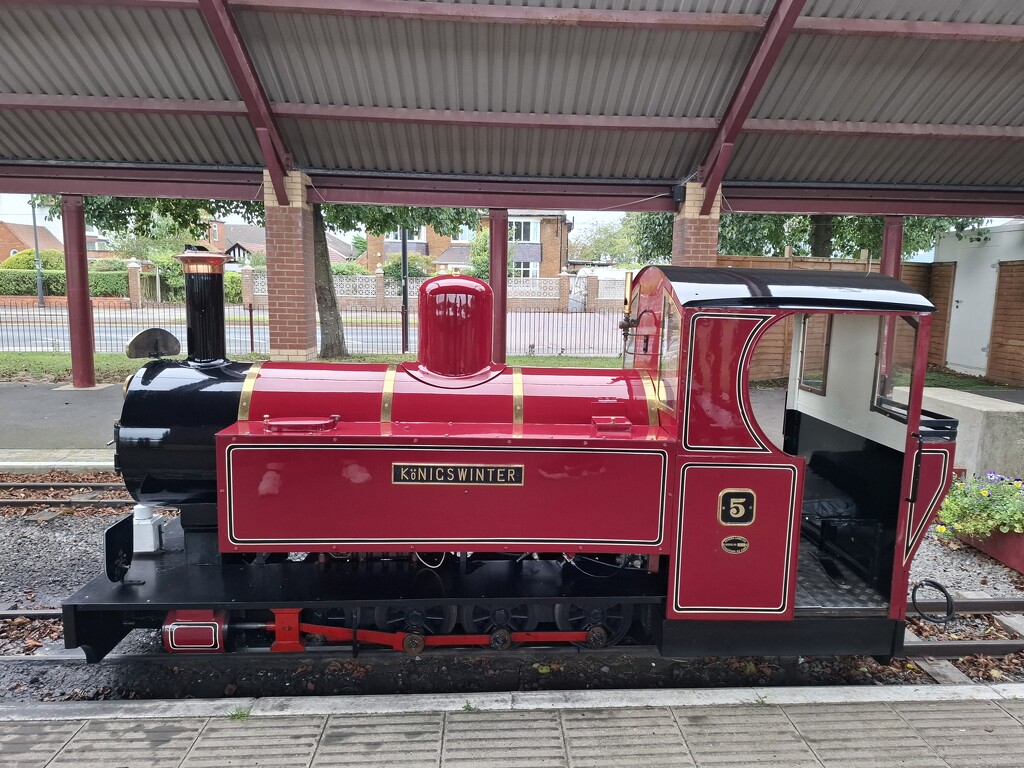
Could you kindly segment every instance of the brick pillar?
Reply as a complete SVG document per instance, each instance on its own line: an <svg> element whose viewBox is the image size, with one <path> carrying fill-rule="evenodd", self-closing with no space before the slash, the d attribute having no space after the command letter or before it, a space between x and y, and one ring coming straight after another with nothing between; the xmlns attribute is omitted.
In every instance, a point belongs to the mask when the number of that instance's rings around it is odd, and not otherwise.
<svg viewBox="0 0 1024 768"><path fill-rule="evenodd" d="M133 258L128 260L127 265L127 272L128 288L130 305L133 309L141 307L142 300L141 281L141 266L138 260Z"/></svg>
<svg viewBox="0 0 1024 768"><path fill-rule="evenodd" d="M563 269L559 275L559 311L564 312L569 312L570 286L571 277L568 272Z"/></svg>
<svg viewBox="0 0 1024 768"><path fill-rule="evenodd" d="M250 306L254 304L254 291L253 268L248 265L244 265L241 270L241 286L242 302L243 306Z"/></svg>
<svg viewBox="0 0 1024 768"><path fill-rule="evenodd" d="M597 311L599 298L599 278L595 275L590 275L586 277L586 312L593 312Z"/></svg>
<svg viewBox="0 0 1024 768"><path fill-rule="evenodd" d="M272 360L307 361L316 359L316 306L314 282L312 209L307 200L306 192L308 177L300 172L292 172L285 176L289 205L278 205L269 174L265 172L266 244L270 353Z"/></svg>
<svg viewBox="0 0 1024 768"><path fill-rule="evenodd" d="M718 193L710 214L704 217L699 213L704 200L704 189L698 182L687 182L686 187L685 200L680 206L675 216L673 225L672 264L678 266L690 266L715 267L717 263L720 208L720 192Z"/></svg>
<svg viewBox="0 0 1024 768"><path fill-rule="evenodd" d="M376 306L382 308L386 306L386 279L382 266L378 264L374 271L375 279Z"/></svg>

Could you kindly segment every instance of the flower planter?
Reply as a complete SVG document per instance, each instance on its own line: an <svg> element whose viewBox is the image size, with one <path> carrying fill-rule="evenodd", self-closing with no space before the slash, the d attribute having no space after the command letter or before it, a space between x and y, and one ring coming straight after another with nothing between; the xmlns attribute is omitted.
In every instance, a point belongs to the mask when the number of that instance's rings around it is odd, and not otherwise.
<svg viewBox="0 0 1024 768"><path fill-rule="evenodd" d="M978 539L967 537L959 537L973 547L995 559L1012 569L1024 575L1024 535L1013 532L1009 533L996 532L983 539Z"/></svg>

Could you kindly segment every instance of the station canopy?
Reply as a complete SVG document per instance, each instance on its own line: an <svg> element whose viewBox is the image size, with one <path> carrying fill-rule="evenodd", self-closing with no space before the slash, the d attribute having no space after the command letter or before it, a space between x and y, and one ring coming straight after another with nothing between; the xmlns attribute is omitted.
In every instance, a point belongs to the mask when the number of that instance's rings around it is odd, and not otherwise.
<svg viewBox="0 0 1024 768"><path fill-rule="evenodd" d="M688 180L722 192L725 211L991 215L1024 215L1024 4L1018 0L94 0L0 2L0 38L6 42L0 73L0 191L253 199L261 195L264 168L282 198L284 173L294 168L310 174L312 201L537 208L674 210Z"/></svg>

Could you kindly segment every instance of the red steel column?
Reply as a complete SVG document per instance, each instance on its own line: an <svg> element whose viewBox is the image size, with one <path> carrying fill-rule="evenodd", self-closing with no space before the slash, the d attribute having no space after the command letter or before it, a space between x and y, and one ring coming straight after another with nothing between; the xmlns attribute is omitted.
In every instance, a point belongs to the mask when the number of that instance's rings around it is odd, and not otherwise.
<svg viewBox="0 0 1024 768"><path fill-rule="evenodd" d="M94 340L92 309L89 293L86 248L86 234L83 197L76 195L63 195L61 199L61 215L63 230L67 295L73 386L77 388L95 387Z"/></svg>
<svg viewBox="0 0 1024 768"><path fill-rule="evenodd" d="M506 361L507 271L508 265L508 210L493 208L489 210L489 233L490 259L489 264L490 280L493 296L493 306L494 318L493 323L492 352L493 362L503 365Z"/></svg>
<svg viewBox="0 0 1024 768"><path fill-rule="evenodd" d="M890 276L899 279L901 275L901 266L903 239L903 216L886 216L884 220L882 247L881 274Z"/></svg>

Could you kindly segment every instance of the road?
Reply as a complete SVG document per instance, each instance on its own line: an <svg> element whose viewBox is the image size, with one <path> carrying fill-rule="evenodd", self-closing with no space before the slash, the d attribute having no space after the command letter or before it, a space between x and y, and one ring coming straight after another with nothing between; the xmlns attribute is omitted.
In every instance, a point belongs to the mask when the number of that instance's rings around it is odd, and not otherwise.
<svg viewBox="0 0 1024 768"><path fill-rule="evenodd" d="M507 351L514 355L618 355L621 351L621 336L616 327L619 315L611 313L576 313L518 312L507 316ZM49 310L28 309L15 311L9 308L0 313L0 352L45 351L66 352L71 349L66 314ZM153 316L127 310L119 311L96 311L94 318L94 333L97 352L123 353L125 345L133 336L149 327L162 326L182 341L186 337L184 320L181 312L166 312ZM390 316L385 324L349 319L343 317L346 339L351 352L357 354L396 354L401 352L401 329ZM250 331L247 321L229 322L226 333L228 355L269 352L269 330L264 319L256 318L252 331L254 344L250 348ZM417 329L414 325L410 332L411 353L417 350Z"/></svg>

